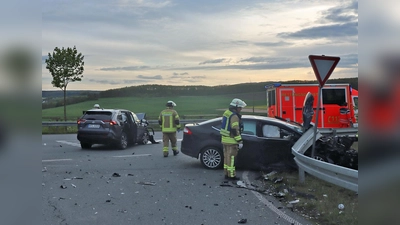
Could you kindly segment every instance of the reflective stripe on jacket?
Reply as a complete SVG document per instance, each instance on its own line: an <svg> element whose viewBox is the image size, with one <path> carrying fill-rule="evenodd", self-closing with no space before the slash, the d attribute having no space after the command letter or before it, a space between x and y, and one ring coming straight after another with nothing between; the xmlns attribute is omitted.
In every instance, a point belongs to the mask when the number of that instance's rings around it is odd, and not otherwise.
<svg viewBox="0 0 400 225"><path fill-rule="evenodd" d="M179 127L180 129L180 119L178 113L174 110L170 108L167 108L160 113L158 120L163 132L169 133L172 132L176 132Z"/></svg>
<svg viewBox="0 0 400 225"><path fill-rule="evenodd" d="M239 117L236 113L229 110L226 110L223 115L222 119L222 123L220 132L221 136L221 142L224 144L237 144L242 141L242 139L240 133L240 122Z"/></svg>

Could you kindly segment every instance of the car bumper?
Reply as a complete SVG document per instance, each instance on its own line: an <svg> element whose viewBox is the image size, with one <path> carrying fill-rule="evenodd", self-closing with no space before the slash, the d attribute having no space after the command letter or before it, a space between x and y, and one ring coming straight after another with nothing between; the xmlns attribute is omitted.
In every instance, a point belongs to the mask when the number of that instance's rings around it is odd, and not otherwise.
<svg viewBox="0 0 400 225"><path fill-rule="evenodd" d="M78 133L77 138L80 142L88 143L93 144L110 144L119 140L118 139L113 133L102 133L96 134L82 133Z"/></svg>

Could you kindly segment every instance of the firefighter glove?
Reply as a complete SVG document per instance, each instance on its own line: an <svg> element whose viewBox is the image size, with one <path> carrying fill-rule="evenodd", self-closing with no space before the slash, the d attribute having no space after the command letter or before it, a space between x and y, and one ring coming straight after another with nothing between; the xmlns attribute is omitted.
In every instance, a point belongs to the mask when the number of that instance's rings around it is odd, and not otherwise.
<svg viewBox="0 0 400 225"><path fill-rule="evenodd" d="M238 148L239 150L243 148L243 143L241 141L238 145Z"/></svg>

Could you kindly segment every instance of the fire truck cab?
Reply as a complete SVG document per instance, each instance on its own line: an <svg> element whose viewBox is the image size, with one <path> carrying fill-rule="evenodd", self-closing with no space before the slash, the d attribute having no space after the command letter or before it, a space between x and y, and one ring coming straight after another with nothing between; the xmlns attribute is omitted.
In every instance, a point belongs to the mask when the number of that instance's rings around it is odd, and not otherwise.
<svg viewBox="0 0 400 225"><path fill-rule="evenodd" d="M318 128L335 128L358 127L357 117L358 113L358 91L354 89L348 84L325 84L322 90L319 111ZM319 85L317 84L288 84L274 83L266 85L267 112L269 117L280 117L284 119L294 121L302 124L303 122L302 111L305 97L309 91L315 99L313 104L314 114L312 121L315 123L317 109Z"/></svg>

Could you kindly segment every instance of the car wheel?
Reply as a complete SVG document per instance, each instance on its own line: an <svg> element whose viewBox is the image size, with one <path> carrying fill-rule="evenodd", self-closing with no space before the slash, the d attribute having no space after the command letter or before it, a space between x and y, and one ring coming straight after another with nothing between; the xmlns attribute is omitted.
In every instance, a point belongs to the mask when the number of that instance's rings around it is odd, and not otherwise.
<svg viewBox="0 0 400 225"><path fill-rule="evenodd" d="M149 136L148 132L145 132L142 137L140 141L139 139L139 144L143 145L147 144L149 140Z"/></svg>
<svg viewBox="0 0 400 225"><path fill-rule="evenodd" d="M81 148L84 149L90 149L92 145L93 144L87 143L80 142Z"/></svg>
<svg viewBox="0 0 400 225"><path fill-rule="evenodd" d="M207 147L201 151L200 160L203 166L210 169L218 169L223 167L223 154L221 150L217 148L213 147Z"/></svg>
<svg viewBox="0 0 400 225"><path fill-rule="evenodd" d="M128 141L127 136L125 132L122 132L118 145L119 148L122 149L126 149L128 145Z"/></svg>

